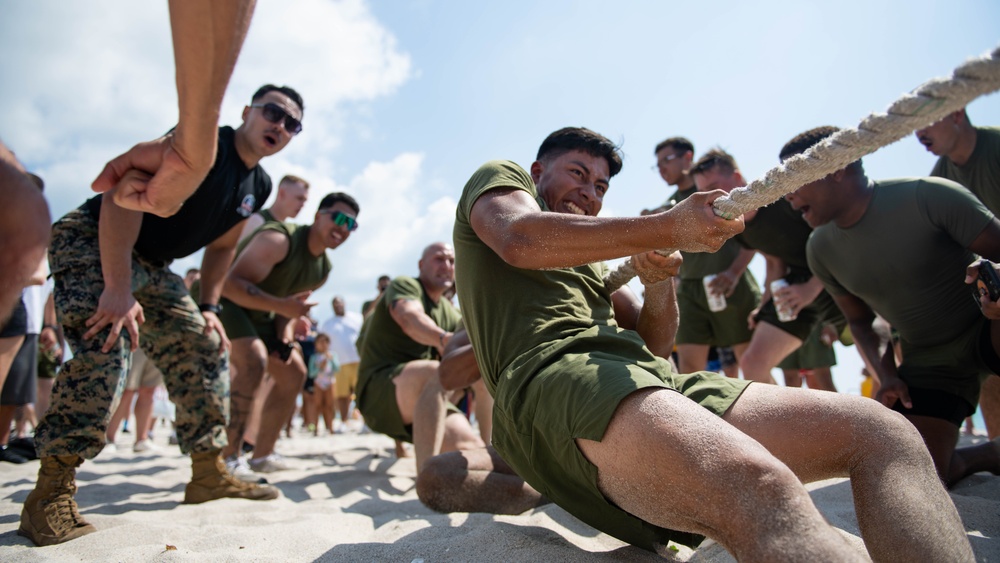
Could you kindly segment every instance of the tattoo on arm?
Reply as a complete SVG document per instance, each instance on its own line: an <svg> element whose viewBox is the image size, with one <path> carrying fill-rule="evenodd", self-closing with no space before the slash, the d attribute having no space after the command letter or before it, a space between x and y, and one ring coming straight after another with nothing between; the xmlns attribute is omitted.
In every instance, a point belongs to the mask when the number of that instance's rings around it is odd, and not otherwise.
<svg viewBox="0 0 1000 563"><path fill-rule="evenodd" d="M256 297L257 296L261 295L261 290L254 285L252 284L247 284L247 288L246 288L248 295Z"/></svg>

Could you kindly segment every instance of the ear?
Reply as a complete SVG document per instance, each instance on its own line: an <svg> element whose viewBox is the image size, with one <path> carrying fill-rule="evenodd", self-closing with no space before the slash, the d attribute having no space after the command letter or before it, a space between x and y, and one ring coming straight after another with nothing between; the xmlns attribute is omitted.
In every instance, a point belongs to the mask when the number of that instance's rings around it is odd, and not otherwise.
<svg viewBox="0 0 1000 563"><path fill-rule="evenodd" d="M251 109L249 106L245 106L242 113L242 120L245 122L249 113Z"/></svg>
<svg viewBox="0 0 1000 563"><path fill-rule="evenodd" d="M691 151L686 151L682 157L683 166L684 170L689 170L693 162L694 153Z"/></svg>
<svg viewBox="0 0 1000 563"><path fill-rule="evenodd" d="M748 182L745 179L739 169L735 169L733 175L736 180L736 186L746 186Z"/></svg>
<svg viewBox="0 0 1000 563"><path fill-rule="evenodd" d="M544 170L544 165L539 161L534 161L530 167L530 171L532 179L536 186L537 186L540 180L540 177Z"/></svg>
<svg viewBox="0 0 1000 563"><path fill-rule="evenodd" d="M838 183L842 183L847 173L847 169L843 168L833 173L829 176L834 182Z"/></svg>

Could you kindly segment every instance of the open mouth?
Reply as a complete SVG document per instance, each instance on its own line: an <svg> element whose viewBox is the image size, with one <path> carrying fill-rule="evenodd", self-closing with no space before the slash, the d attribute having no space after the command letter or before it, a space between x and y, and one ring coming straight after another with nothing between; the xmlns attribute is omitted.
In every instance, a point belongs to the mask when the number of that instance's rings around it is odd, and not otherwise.
<svg viewBox="0 0 1000 563"><path fill-rule="evenodd" d="M269 147L273 147L277 145L278 142L276 137L270 134L265 134L264 138L265 142Z"/></svg>

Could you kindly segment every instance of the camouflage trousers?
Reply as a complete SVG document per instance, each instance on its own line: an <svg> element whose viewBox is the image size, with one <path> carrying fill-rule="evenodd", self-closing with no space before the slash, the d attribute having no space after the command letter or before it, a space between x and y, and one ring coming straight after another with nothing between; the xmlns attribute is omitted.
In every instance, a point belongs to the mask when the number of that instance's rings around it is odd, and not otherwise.
<svg viewBox="0 0 1000 563"><path fill-rule="evenodd" d="M102 351L110 326L91 339L82 338L88 329L84 322L95 313L104 286L98 242L98 223L87 211L74 210L55 223L49 257L54 279L54 297L58 318L73 353L57 376L49 409L37 428L35 438L39 454L43 456L75 454L87 459L95 457L105 446L107 429L113 409L121 396L131 362L130 343L125 329L107 354ZM204 335L205 321L179 277L165 266L132 255L132 288L135 299L143 308L145 323L139 327L141 349L162 372L170 397L177 407L175 426L182 453L220 450L227 443L225 430L228 413L229 372L227 358L220 355L220 341L217 334Z"/></svg>

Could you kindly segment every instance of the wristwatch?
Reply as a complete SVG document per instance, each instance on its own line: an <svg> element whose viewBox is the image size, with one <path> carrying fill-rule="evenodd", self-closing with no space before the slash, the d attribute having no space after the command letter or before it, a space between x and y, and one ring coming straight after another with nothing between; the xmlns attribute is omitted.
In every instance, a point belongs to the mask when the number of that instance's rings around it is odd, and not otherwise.
<svg viewBox="0 0 1000 563"><path fill-rule="evenodd" d="M221 314L223 308L221 304L215 304L201 303L199 306L199 310L202 312L211 312L217 315Z"/></svg>

